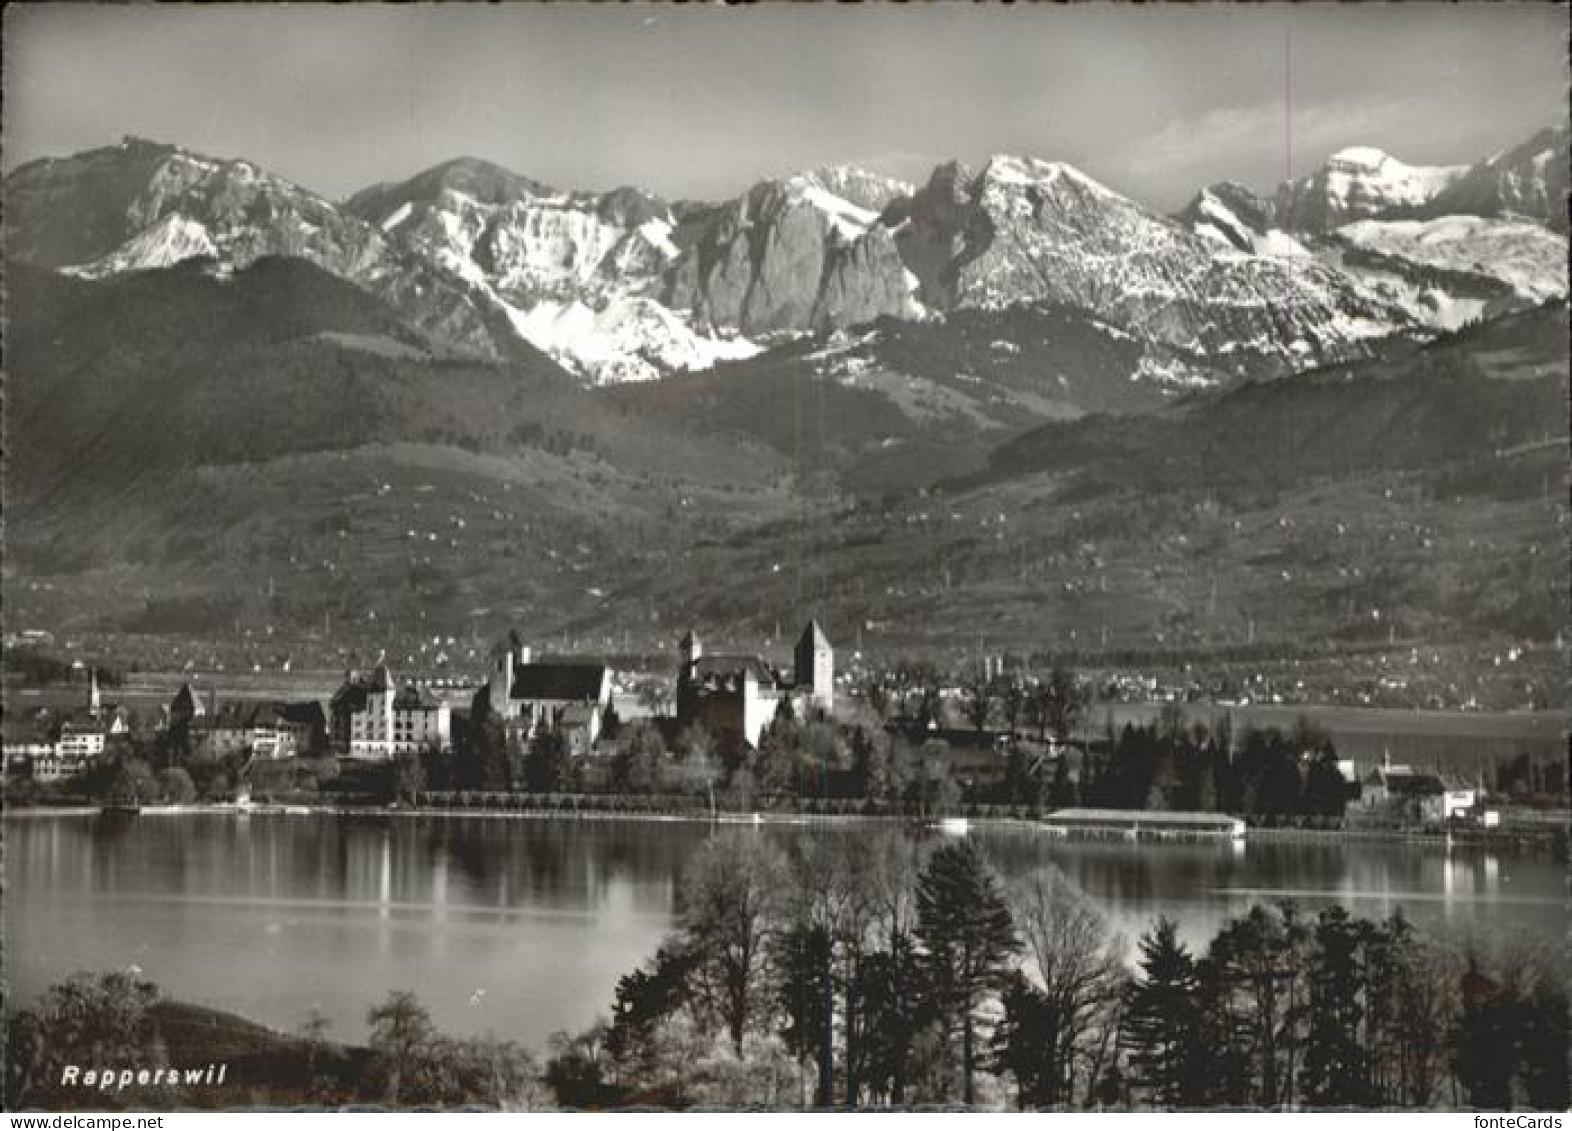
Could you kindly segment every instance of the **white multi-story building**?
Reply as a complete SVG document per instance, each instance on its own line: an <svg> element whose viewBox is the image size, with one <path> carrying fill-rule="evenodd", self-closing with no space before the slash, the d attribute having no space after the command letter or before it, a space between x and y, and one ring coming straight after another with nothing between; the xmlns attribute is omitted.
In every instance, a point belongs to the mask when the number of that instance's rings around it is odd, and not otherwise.
<svg viewBox="0 0 1572 1131"><path fill-rule="evenodd" d="M31 776L38 781L55 781L73 777L87 769L91 758L67 753L58 747L51 747L47 751L34 756L31 762Z"/></svg>
<svg viewBox="0 0 1572 1131"><path fill-rule="evenodd" d="M62 760L77 761L98 757L104 753L108 731L105 725L95 720L71 720L62 724L56 751Z"/></svg>
<svg viewBox="0 0 1572 1131"><path fill-rule="evenodd" d="M347 755L361 759L386 759L403 752L418 752L432 746L445 751L451 746L451 707L425 690L409 685L401 690L396 689L386 665L379 665L367 680L348 682L334 698L335 710L344 709L347 719Z"/></svg>

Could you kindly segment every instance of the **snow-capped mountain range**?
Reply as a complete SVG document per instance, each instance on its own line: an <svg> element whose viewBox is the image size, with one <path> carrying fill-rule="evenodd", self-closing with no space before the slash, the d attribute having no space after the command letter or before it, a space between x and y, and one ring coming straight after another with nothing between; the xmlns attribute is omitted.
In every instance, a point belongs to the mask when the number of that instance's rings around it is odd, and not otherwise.
<svg viewBox="0 0 1572 1131"><path fill-rule="evenodd" d="M1334 267L1366 292L1398 308L1422 330L1452 330L1468 321L1567 296L1567 129L1546 129L1519 146L1470 166L1413 166L1379 150L1363 146L1340 151L1312 174L1281 185L1274 200L1262 199L1238 184L1224 183L1205 187L1175 219L1222 250L1297 259Z"/></svg>
<svg viewBox="0 0 1572 1131"><path fill-rule="evenodd" d="M241 160L219 160L135 138L116 146L23 165L4 179L7 256L95 279L205 258L218 276L267 256L299 256L373 293L430 338L485 357L541 350L593 383L647 380L755 355L786 337L831 332L881 318L943 320L949 312L1041 303L1078 309L1159 349L1179 350L1227 372L1278 372L1361 354L1375 339L1420 335L1567 294L1566 130L1562 127L1474 165L1415 167L1367 146L1345 150L1266 199L1237 184L1210 185L1174 217L1155 213L1068 165L1013 155L996 155L978 168L945 163L920 188L846 165L761 182L720 204L669 202L632 187L602 193L561 191L486 162L463 158L335 203Z"/></svg>

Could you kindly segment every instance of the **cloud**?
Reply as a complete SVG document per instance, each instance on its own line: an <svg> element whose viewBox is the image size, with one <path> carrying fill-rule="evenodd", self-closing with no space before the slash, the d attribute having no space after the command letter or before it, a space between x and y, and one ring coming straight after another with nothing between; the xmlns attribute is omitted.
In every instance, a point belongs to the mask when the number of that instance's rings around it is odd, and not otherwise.
<svg viewBox="0 0 1572 1131"><path fill-rule="evenodd" d="M1304 175L1337 149L1356 144L1380 144L1383 138L1402 137L1407 126L1424 117L1427 110L1422 99L1408 97L1373 102L1353 99L1294 105L1290 115L1285 99L1279 98L1248 106L1218 106L1197 114L1172 116L1160 127L1134 142L1107 165L1110 175L1149 195L1177 201L1205 183L1225 178L1242 180L1260 190L1268 190L1281 180Z"/></svg>

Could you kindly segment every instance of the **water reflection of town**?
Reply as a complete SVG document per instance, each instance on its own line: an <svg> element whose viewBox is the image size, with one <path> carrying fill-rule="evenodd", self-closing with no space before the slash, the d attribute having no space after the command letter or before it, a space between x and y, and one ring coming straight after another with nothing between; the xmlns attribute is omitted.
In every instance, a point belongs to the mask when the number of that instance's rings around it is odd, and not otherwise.
<svg viewBox="0 0 1572 1131"><path fill-rule="evenodd" d="M146 891L187 897L254 898L377 908L384 915L443 912L486 915L591 913L626 893L628 905L639 913L666 916L672 909L682 865L710 830L702 823L652 824L610 821L514 821L483 818L186 818L145 817L124 828L94 820L89 837L75 821L51 820L10 826L12 881L29 887L68 888L110 896ZM1050 862L1072 875L1097 902L1157 914L1217 904L1219 912L1249 898L1293 898L1309 907L1340 900L1375 914L1433 904L1449 916L1485 914L1479 904L1554 911L1562 905L1557 862L1537 855L1426 844L1252 841L1245 844L1151 846L1111 842L1048 841L1028 830L987 830L978 835L1007 877ZM868 834L861 828L807 833L818 838L854 838ZM802 831L776 827L762 832L787 844Z"/></svg>
<svg viewBox="0 0 1572 1131"><path fill-rule="evenodd" d="M442 912L487 915L589 912L625 895L634 912L664 916L670 912L682 862L707 833L701 824L650 835L649 829L622 822L520 822L485 819L340 818L332 821L271 816L246 819L144 817L133 830L95 821L90 838L62 821L39 822L19 863L30 871L28 881L112 895L148 890L191 897L278 899L377 908L384 916ZM135 837L135 851L126 852L126 839Z"/></svg>

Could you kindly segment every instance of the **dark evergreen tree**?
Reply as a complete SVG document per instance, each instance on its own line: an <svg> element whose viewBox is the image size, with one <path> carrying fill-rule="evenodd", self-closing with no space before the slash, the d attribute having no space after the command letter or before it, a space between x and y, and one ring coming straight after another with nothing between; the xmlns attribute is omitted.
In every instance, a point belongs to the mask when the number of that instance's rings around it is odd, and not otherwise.
<svg viewBox="0 0 1572 1131"><path fill-rule="evenodd" d="M1017 1105L1023 1111L1052 1102L1050 1080L1055 1071L1054 1057L1058 1027L1053 1004L1021 971L1013 970L1006 977L1001 996L1002 1015L993 1035L994 1064L1002 1074L1012 1077L1016 1083Z"/></svg>
<svg viewBox="0 0 1572 1131"><path fill-rule="evenodd" d="M466 739L457 747L455 755L455 786L460 790L503 791L510 788L507 738L503 722L500 717L488 712L476 716L468 729Z"/></svg>
<svg viewBox="0 0 1572 1131"><path fill-rule="evenodd" d="M829 1108L834 1102L834 1035L833 1031L835 984L833 968L833 942L823 925L800 923L785 929L776 941L775 968L779 977L778 995L783 1024L781 1032L787 1048L799 1059L812 1061L818 1070L814 1104L820 1108Z"/></svg>
<svg viewBox="0 0 1572 1131"><path fill-rule="evenodd" d="M651 1077L657 1051L654 1045L660 1024L682 1007L688 994L687 977L692 965L691 955L679 945L669 941L659 948L648 969L640 968L618 980L610 1024L605 1040L606 1050L616 1068L618 1078L633 1085Z"/></svg>
<svg viewBox="0 0 1572 1131"><path fill-rule="evenodd" d="M1216 753L1209 748L1197 754L1195 766L1195 788L1193 802L1194 810L1201 812L1212 812L1221 810L1221 792L1219 786Z"/></svg>
<svg viewBox="0 0 1572 1131"><path fill-rule="evenodd" d="M1485 975L1472 955L1462 981L1462 1006L1454 1037L1454 1073L1470 1106L1488 1110L1506 1110L1513 1106L1512 1080L1516 1048L1513 1036L1513 1003L1510 996L1496 980Z"/></svg>
<svg viewBox="0 0 1572 1131"><path fill-rule="evenodd" d="M861 1000L861 1078L870 1094L883 1097L896 1106L906 1102L914 1073L914 1047L918 1034L932 1021L932 1005L924 965L911 937L898 929L892 934L888 949L871 952L863 957L860 968Z"/></svg>
<svg viewBox="0 0 1572 1131"><path fill-rule="evenodd" d="M1564 985L1540 987L1524 1001L1518 1039L1523 1089L1529 1106L1543 1110L1566 1111L1572 1099L1569 1089L1568 999Z"/></svg>
<svg viewBox="0 0 1572 1131"><path fill-rule="evenodd" d="M1009 958L1020 949L998 878L981 851L971 840L941 846L932 854L917 883L918 922L916 932L923 945L940 1018L948 1037L960 1028L963 1103L974 1102L975 1038L982 1006L1001 983Z"/></svg>
<svg viewBox="0 0 1572 1131"><path fill-rule="evenodd" d="M1377 1102L1397 1106L1423 1108L1432 1105L1445 1065L1445 1055L1455 1023L1456 980L1436 954L1420 940L1400 910L1381 923L1370 928L1366 946L1366 1033L1372 1086Z"/></svg>
<svg viewBox="0 0 1572 1131"><path fill-rule="evenodd" d="M609 701L603 711L600 733L602 739L608 741L615 741L620 735L623 723L613 701Z"/></svg>
<svg viewBox="0 0 1572 1131"><path fill-rule="evenodd" d="M1311 763L1305 779L1303 803L1305 811L1317 815L1339 817L1344 813L1347 795L1347 786L1337 764L1336 751L1327 750L1315 755Z"/></svg>
<svg viewBox="0 0 1572 1131"><path fill-rule="evenodd" d="M1318 1106L1368 1106L1373 1100L1364 1030L1365 988L1364 929L1340 905L1325 909L1317 918L1309 976L1309 1023L1304 1062L1304 1094L1309 1102Z"/></svg>
<svg viewBox="0 0 1572 1131"><path fill-rule="evenodd" d="M1227 983L1230 1005L1238 1009L1249 1030L1253 1075L1259 1086L1254 1102L1264 1107L1274 1107L1294 1101L1303 1022L1306 1011L1309 931L1292 903L1286 901L1274 907L1257 904L1245 915L1229 921L1214 939L1207 953L1217 962Z"/></svg>
<svg viewBox="0 0 1572 1131"><path fill-rule="evenodd" d="M1068 755L1062 752L1057 761L1049 792L1049 803L1054 809L1078 807L1081 803L1080 786L1071 776Z"/></svg>
<svg viewBox="0 0 1572 1131"><path fill-rule="evenodd" d="M1194 1046L1197 1030L1198 1012L1196 963L1186 947L1178 941L1176 924L1164 916L1140 941L1140 977L1129 990L1121 1041L1129 1054L1129 1068L1133 1083L1145 1091L1153 1104L1169 1109L1196 1104L1204 1092L1204 1081L1196 1078L1197 1054Z"/></svg>
<svg viewBox="0 0 1572 1131"><path fill-rule="evenodd" d="M1192 1068L1188 1078L1198 1086L1194 1101L1208 1106L1237 1107L1250 1103L1254 1093L1251 1059L1251 1023L1234 1008L1231 984L1226 969L1209 954L1196 962L1197 1002L1197 1021L1194 1040L1190 1049Z"/></svg>
<svg viewBox="0 0 1572 1131"><path fill-rule="evenodd" d="M1037 787L1036 780L1030 769L1029 760L1025 751L1018 742L1012 741L1007 755L1005 771L1005 799L1012 804L1030 804L1036 801Z"/></svg>
<svg viewBox="0 0 1572 1131"><path fill-rule="evenodd" d="M570 788L572 765L566 741L557 729L548 727L542 730L529 741L523 764L525 788L531 792L544 793L560 792Z"/></svg>

